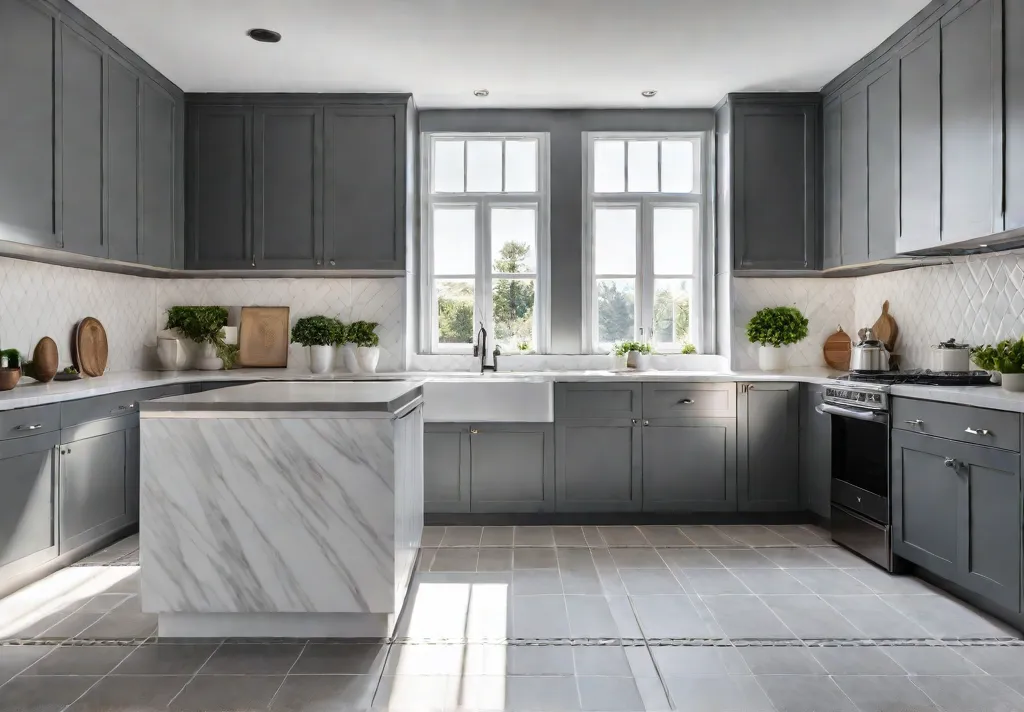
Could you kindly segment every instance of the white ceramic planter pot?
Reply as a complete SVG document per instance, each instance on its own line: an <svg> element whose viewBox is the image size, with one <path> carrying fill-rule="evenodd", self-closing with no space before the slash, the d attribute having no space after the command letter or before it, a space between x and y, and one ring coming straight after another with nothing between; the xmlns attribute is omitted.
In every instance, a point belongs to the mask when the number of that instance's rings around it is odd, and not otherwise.
<svg viewBox="0 0 1024 712"><path fill-rule="evenodd" d="M759 346L758 356L759 368L763 371L779 371L784 370L787 364L787 355L784 349L780 347L768 346Z"/></svg>
<svg viewBox="0 0 1024 712"><path fill-rule="evenodd" d="M379 347L357 347L356 354L358 366L361 371L367 373L375 373L379 359Z"/></svg>
<svg viewBox="0 0 1024 712"><path fill-rule="evenodd" d="M1016 373L1012 374L1008 373L1001 373L1001 385L1004 390L1012 392L1024 392L1024 373Z"/></svg>
<svg viewBox="0 0 1024 712"><path fill-rule="evenodd" d="M613 354L613 370L621 371L627 369L627 355L625 354L621 355Z"/></svg>
<svg viewBox="0 0 1024 712"><path fill-rule="evenodd" d="M188 358L187 351L179 340L175 338L169 338L159 337L157 341L157 347L156 351L160 366L162 370L179 370L185 367Z"/></svg>
<svg viewBox="0 0 1024 712"><path fill-rule="evenodd" d="M632 367L637 371L647 371L650 367L650 355L639 352L630 352L629 356L633 357L633 363Z"/></svg>
<svg viewBox="0 0 1024 712"><path fill-rule="evenodd" d="M344 344L341 348L344 366L347 372L352 373L359 373L360 369L358 363L356 353L356 347L352 344Z"/></svg>
<svg viewBox="0 0 1024 712"><path fill-rule="evenodd" d="M330 372L333 367L335 352L334 347L330 345L314 345L309 347L309 361L311 373L322 374Z"/></svg>
<svg viewBox="0 0 1024 712"><path fill-rule="evenodd" d="M214 344L210 343L205 343L200 346L199 355L194 366L200 370L221 370L223 367L223 362L216 354L216 348Z"/></svg>

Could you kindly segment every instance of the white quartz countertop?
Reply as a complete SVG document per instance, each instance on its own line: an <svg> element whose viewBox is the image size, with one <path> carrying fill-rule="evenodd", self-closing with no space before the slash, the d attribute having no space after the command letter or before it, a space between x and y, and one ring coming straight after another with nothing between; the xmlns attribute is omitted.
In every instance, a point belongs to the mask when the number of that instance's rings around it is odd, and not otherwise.
<svg viewBox="0 0 1024 712"><path fill-rule="evenodd" d="M1009 392L998 386L968 386L956 387L909 385L893 385L890 392L892 396L934 401L1024 413L1024 393Z"/></svg>

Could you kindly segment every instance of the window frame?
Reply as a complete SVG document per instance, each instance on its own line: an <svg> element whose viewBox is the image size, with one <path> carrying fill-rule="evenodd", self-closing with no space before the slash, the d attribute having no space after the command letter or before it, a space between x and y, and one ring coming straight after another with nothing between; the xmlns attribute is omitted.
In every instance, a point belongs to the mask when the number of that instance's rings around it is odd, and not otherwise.
<svg viewBox="0 0 1024 712"><path fill-rule="evenodd" d="M474 284L474 335L482 321L490 337L487 349L494 347L493 302L493 284L495 279L533 279L535 284L533 353L548 353L550 342L550 198L549 132L444 132L421 132L420 187L421 246L420 263L422 277L420 281L420 354L472 354L473 344L443 344L438 341L437 299L436 282L440 279L472 279ZM464 148L463 191L435 193L433 167L436 144L445 141L502 141L502 181L504 186L504 141L537 140L537 190L533 192L502 192L466 191L468 152ZM475 275L435 277L433 261L434 234L433 227L434 208L438 206L476 208ZM491 229L491 211L495 208L536 208L535 257L534 272L505 275L493 272Z"/></svg>
<svg viewBox="0 0 1024 712"><path fill-rule="evenodd" d="M654 343L654 286L657 279L691 279L690 339L699 353L705 353L712 337L711 326L706 323L706 307L713 297L706 292L714 280L708 269L714 252L711 216L711 139L708 131L648 132L610 131L583 132L584 169L583 174L583 325L582 344L585 353L604 354L610 350L598 342L597 279L615 279L615 275L596 274L594 215L597 208L635 208L637 216L637 248L634 314L634 339L650 341L654 349L669 345ZM598 140L658 140L688 140L694 144L693 193L628 191L628 146L623 154L624 192L598 192L594 190L595 171L594 148ZM653 261L654 244L653 213L657 208L690 208L696 211L691 275L663 275L655 273ZM658 179L661 183L661 148L659 142Z"/></svg>

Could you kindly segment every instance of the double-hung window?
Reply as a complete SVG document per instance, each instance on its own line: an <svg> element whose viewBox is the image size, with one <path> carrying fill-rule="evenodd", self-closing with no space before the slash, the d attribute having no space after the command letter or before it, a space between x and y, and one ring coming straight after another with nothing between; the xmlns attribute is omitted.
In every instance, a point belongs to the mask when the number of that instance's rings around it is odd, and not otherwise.
<svg viewBox="0 0 1024 712"><path fill-rule="evenodd" d="M677 353L682 345L690 343L701 349L701 266L707 212L703 153L704 133L588 133L585 140L586 154L584 222L585 226L584 341L594 353L606 353L615 342L637 340L650 343L657 351Z"/></svg>
<svg viewBox="0 0 1024 712"><path fill-rule="evenodd" d="M504 352L544 352L547 347L546 309L548 266L548 156L547 134L464 134L430 133L423 135L423 299L426 315L421 342L431 353L469 353L481 323L490 335L488 348L498 344Z"/></svg>

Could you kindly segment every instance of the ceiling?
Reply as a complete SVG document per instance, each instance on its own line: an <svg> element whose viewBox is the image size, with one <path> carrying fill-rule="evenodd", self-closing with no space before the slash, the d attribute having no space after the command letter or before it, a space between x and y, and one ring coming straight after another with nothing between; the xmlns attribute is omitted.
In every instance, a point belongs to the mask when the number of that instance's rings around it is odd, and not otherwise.
<svg viewBox="0 0 1024 712"><path fill-rule="evenodd" d="M729 91L816 90L885 39L927 4L925 0L542 0L72 0L80 8L186 91L235 91L330 92L411 91L420 107L711 107ZM283 34L280 44L259 44L244 35L253 27L271 28ZM481 100L472 93L486 87L491 95ZM647 88L659 91L652 100L640 96Z"/></svg>

